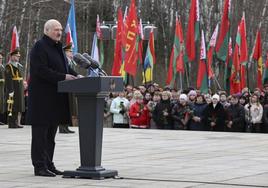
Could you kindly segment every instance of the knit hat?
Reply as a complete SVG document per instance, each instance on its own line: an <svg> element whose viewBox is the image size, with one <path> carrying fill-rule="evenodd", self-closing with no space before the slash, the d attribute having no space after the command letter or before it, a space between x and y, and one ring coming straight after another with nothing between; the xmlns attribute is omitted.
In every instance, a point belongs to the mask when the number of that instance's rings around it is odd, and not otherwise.
<svg viewBox="0 0 268 188"><path fill-rule="evenodd" d="M217 99L218 102L220 98L218 94L214 94L212 97L212 99Z"/></svg>
<svg viewBox="0 0 268 188"><path fill-rule="evenodd" d="M187 101L188 99L187 95L185 94L181 94L179 98L180 100L184 100Z"/></svg>
<svg viewBox="0 0 268 188"><path fill-rule="evenodd" d="M192 95L196 96L197 94L198 93L194 90L190 90L190 93L189 91L188 96Z"/></svg>

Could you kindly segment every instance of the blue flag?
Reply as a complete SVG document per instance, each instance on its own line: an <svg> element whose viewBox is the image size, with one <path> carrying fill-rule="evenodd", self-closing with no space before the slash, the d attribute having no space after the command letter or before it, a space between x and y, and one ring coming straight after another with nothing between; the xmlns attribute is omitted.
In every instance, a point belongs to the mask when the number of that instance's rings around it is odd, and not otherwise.
<svg viewBox="0 0 268 188"><path fill-rule="evenodd" d="M75 7L74 0L71 0L71 6L69 12L68 18L67 25L69 24L71 31L72 38L73 42L73 52L74 54L78 52L77 39L76 26L75 11Z"/></svg>

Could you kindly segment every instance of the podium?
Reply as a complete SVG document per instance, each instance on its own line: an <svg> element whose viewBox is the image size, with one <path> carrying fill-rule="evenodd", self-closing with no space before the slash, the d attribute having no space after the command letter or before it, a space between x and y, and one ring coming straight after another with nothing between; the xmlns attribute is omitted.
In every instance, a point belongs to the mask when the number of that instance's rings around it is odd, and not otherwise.
<svg viewBox="0 0 268 188"><path fill-rule="evenodd" d="M103 129L104 99L111 92L118 92L123 91L123 81L122 77L105 76L107 77L86 77L74 80L62 81L58 83L58 92L74 93L77 98L78 106L78 115L79 133L80 155L80 160L81 166L75 170L71 171L64 171L63 178L77 178L85 178L100 179L117 176L118 172L115 170L107 170L101 166L102 145Z"/></svg>

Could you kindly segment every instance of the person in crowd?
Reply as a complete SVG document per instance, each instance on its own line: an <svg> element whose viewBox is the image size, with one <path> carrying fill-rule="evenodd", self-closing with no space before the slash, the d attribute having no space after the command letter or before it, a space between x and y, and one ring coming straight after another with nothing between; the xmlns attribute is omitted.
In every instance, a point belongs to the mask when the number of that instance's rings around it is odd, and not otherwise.
<svg viewBox="0 0 268 188"><path fill-rule="evenodd" d="M244 105L243 107L240 103L239 105L239 96L237 95L232 95L231 98L231 105L228 106L226 110L227 111L226 124L226 131L235 132L244 132L245 130L245 114Z"/></svg>
<svg viewBox="0 0 268 188"><path fill-rule="evenodd" d="M214 94L212 97L212 103L208 104L204 111L205 126L205 130L212 131L224 131L225 121L225 113L223 105L219 102L220 98L218 94Z"/></svg>
<svg viewBox="0 0 268 188"><path fill-rule="evenodd" d="M112 114L110 111L111 104L113 99L113 93L110 93L105 99L104 109L104 113L103 126L104 127L112 128L113 123L113 119Z"/></svg>
<svg viewBox="0 0 268 188"><path fill-rule="evenodd" d="M190 90L188 94L189 102L188 100L189 104L193 105L196 101L197 92L194 90Z"/></svg>
<svg viewBox="0 0 268 188"><path fill-rule="evenodd" d="M142 94L141 94L137 96L136 101L133 105L132 104L129 110L130 124L131 129L132 128L145 129L149 128L150 123L150 119L149 112L148 108L146 104L144 104L144 98Z"/></svg>
<svg viewBox="0 0 268 188"><path fill-rule="evenodd" d="M210 104L212 102L211 95L209 94L205 94L204 97L207 104Z"/></svg>
<svg viewBox="0 0 268 188"><path fill-rule="evenodd" d="M128 101L132 101L133 97L133 92L127 93L127 96L126 97Z"/></svg>
<svg viewBox="0 0 268 188"><path fill-rule="evenodd" d="M118 96L119 97L117 97L113 99L110 107L110 111L113 115L113 127L116 128L129 128L129 121L128 112L130 105L129 101L125 98L125 92L120 92Z"/></svg>
<svg viewBox="0 0 268 188"><path fill-rule="evenodd" d="M24 91L23 78L23 66L19 63L20 57L20 49L16 49L11 52L10 53L10 58L5 68L5 93L7 101L7 105L8 109L7 108L8 118L8 127L11 128L20 128L24 127L20 124L21 117L21 113L25 111Z"/></svg>
<svg viewBox="0 0 268 188"><path fill-rule="evenodd" d="M63 52L61 40L62 34L62 26L58 20L50 19L44 24L44 36L36 42L31 51L30 56L30 74L28 104L27 122L31 125L32 131L32 138L31 153L32 163L34 167L34 174L37 176L43 176L54 177L57 175L61 175L64 173L56 168L53 162L54 151L55 147L55 138L59 124L69 124L71 120L70 117L68 93L59 93L57 89L57 85L59 81L76 79L80 77L68 64L68 62L64 52Z"/></svg>
<svg viewBox="0 0 268 188"><path fill-rule="evenodd" d="M137 95L138 96L143 93L140 92L140 90L136 90L133 92L133 96L132 99L128 102L130 102L130 106L136 102Z"/></svg>
<svg viewBox="0 0 268 188"><path fill-rule="evenodd" d="M132 85L128 85L125 87L126 95L128 95L128 94L133 92L133 86Z"/></svg>
<svg viewBox="0 0 268 188"><path fill-rule="evenodd" d="M246 122L247 122L248 126L247 128L249 132L260 133L261 131L262 120L263 112L263 108L261 104L260 103L259 98L257 94L253 93L250 98L250 100L249 104L245 105L246 118Z"/></svg>
<svg viewBox="0 0 268 188"><path fill-rule="evenodd" d="M171 109L171 104L170 99L171 95L169 91L163 91L162 93L161 100L156 106L154 111L153 112L153 118L155 122L158 129L173 129L172 118L171 113L172 107Z"/></svg>
<svg viewBox="0 0 268 188"><path fill-rule="evenodd" d="M147 91L145 86L143 85L141 85L137 88L139 88L139 90L144 97L146 92Z"/></svg>
<svg viewBox="0 0 268 188"><path fill-rule="evenodd" d="M203 95L199 94L197 94L196 101L192 106L193 114L193 116L190 122L189 127L190 130L196 130L203 131L204 129L204 111L207 105L207 103L206 103Z"/></svg>
<svg viewBox="0 0 268 188"><path fill-rule="evenodd" d="M4 125L6 123L6 119L5 115L6 111L6 107L5 90L5 68L3 64L3 54L0 50L0 125Z"/></svg>
<svg viewBox="0 0 268 188"><path fill-rule="evenodd" d="M144 104L147 105L150 100L151 102L152 97L150 93L148 92L146 92L144 96L144 100L143 98L144 102Z"/></svg>
<svg viewBox="0 0 268 188"><path fill-rule="evenodd" d="M247 100L246 96L242 95L241 97L240 95L239 101L239 105L240 103L243 107L244 106L248 103Z"/></svg>
<svg viewBox="0 0 268 188"><path fill-rule="evenodd" d="M151 102L150 100L147 105L148 109L150 113L149 112L150 116L150 128L152 129L156 129L156 127L157 129L156 124L153 118L151 117L153 117L153 113L157 104L161 101L161 94L158 92L154 92L154 94Z"/></svg>
<svg viewBox="0 0 268 188"><path fill-rule="evenodd" d="M171 95L171 103L172 109L179 101L180 94L177 92L172 92Z"/></svg>
<svg viewBox="0 0 268 188"><path fill-rule="evenodd" d="M225 91L222 91L219 96L220 96L220 103L223 105L224 109L227 109L230 104L227 100L227 95Z"/></svg>
<svg viewBox="0 0 268 188"><path fill-rule="evenodd" d="M155 91L155 88L153 84L149 84L151 85L148 85L147 91L151 94L152 97Z"/></svg>
<svg viewBox="0 0 268 188"><path fill-rule="evenodd" d="M174 129L177 130L187 130L188 128L188 124L191 119L193 115L193 112L188 103L188 98L186 94L181 94L179 98L179 103L175 104L175 105L172 109L171 115L172 115L174 125Z"/></svg>
<svg viewBox="0 0 268 188"><path fill-rule="evenodd" d="M266 103L263 107L263 121L262 132L264 133L268 133L268 103Z"/></svg>

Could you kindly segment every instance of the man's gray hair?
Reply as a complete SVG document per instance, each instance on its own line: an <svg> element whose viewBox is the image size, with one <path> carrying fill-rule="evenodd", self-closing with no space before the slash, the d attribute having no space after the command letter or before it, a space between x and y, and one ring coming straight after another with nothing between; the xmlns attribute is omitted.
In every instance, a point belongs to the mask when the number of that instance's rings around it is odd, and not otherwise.
<svg viewBox="0 0 268 188"><path fill-rule="evenodd" d="M54 19L51 19L47 21L46 22L44 25L44 34L47 35L48 35L50 31L53 27L54 26L58 24L60 24L61 25L59 21Z"/></svg>

